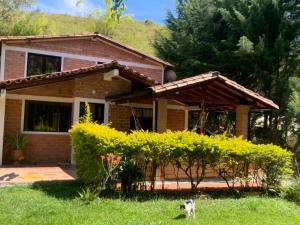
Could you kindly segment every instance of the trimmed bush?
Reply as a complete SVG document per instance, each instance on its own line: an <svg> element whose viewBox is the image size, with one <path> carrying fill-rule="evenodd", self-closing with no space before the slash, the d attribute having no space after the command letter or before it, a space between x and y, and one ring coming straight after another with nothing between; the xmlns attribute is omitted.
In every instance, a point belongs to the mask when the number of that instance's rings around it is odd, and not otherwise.
<svg viewBox="0 0 300 225"><path fill-rule="evenodd" d="M282 189L282 196L286 199L290 201L293 201L297 203L298 204L300 204L300 179L298 178L294 183Z"/></svg>
<svg viewBox="0 0 300 225"><path fill-rule="evenodd" d="M191 188L195 189L203 179L208 166L213 167L217 174L227 182L228 187L234 188L237 181L246 186L250 180L255 180L257 184L263 187L278 187L283 176L285 176L291 173L291 153L277 146L271 144L265 145L257 145L238 137L229 138L224 135L220 135L212 137L201 135L191 131L170 131L160 134L151 132L135 131L130 134L124 133L111 128L107 125L100 125L89 122L81 122L73 126L71 130L73 147L75 151L75 158L77 166L77 173L80 179L88 183L91 183L103 189L108 187L109 183L117 178L117 171L119 171L119 177L130 191L132 184L141 180L136 177L143 171L145 181L147 175L151 182L151 189L154 190L155 186L155 180L157 168L161 168L162 176L164 176L164 169L168 164L172 164L176 168L183 171L191 183ZM126 169L132 174L130 183L124 182ZM121 160L122 169L117 169ZM139 172L131 171L134 169L139 170Z"/></svg>
<svg viewBox="0 0 300 225"><path fill-rule="evenodd" d="M106 188L107 182L115 178L115 174L119 160L118 156L122 156L123 152L123 146L127 139L127 136L123 133L115 130L106 125L99 125L95 123L87 122L83 123L78 123L74 125L70 131L72 138L72 145L75 152L74 157L76 161L76 170L78 177L86 183L95 185L101 189Z"/></svg>

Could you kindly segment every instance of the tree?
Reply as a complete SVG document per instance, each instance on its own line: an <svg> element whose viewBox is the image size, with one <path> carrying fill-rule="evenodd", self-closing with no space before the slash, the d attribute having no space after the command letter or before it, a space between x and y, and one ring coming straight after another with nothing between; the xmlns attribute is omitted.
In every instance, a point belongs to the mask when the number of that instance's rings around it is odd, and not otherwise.
<svg viewBox="0 0 300 225"><path fill-rule="evenodd" d="M154 44L160 57L174 64L179 77L189 76L211 70L218 70L233 79L249 88L254 90L275 101L280 107L280 111L272 111L263 113L264 121L264 127L263 138L256 138L265 142L272 142L284 145L284 136L287 132L281 125L287 123L286 114L292 91L289 85L289 78L299 75L299 26L299 1L293 0L179 0L177 7L177 14L168 13L166 22L170 33L166 36L158 34ZM254 119L260 115L256 114Z"/></svg>
<svg viewBox="0 0 300 225"><path fill-rule="evenodd" d="M12 19L12 22L9 31L6 31L11 35L33 35L48 34L55 33L56 28L54 23L47 18L48 17L38 11L34 11L32 12L18 12L16 16Z"/></svg>
<svg viewBox="0 0 300 225"><path fill-rule="evenodd" d="M112 8L112 0L105 0L105 9L104 13L99 12L98 10L94 11L94 18L98 19L97 20L95 26L95 32L96 32L112 37L114 33L114 31L119 21L115 19L114 15L115 11Z"/></svg>
<svg viewBox="0 0 300 225"><path fill-rule="evenodd" d="M112 12L112 16L115 20L119 21L120 19L127 7L126 4L126 0L112 0L112 4L111 9L113 13Z"/></svg>
<svg viewBox="0 0 300 225"><path fill-rule="evenodd" d="M0 0L0 35L4 35L9 34L10 27L13 19L16 15L20 7L29 6L35 1L33 0Z"/></svg>

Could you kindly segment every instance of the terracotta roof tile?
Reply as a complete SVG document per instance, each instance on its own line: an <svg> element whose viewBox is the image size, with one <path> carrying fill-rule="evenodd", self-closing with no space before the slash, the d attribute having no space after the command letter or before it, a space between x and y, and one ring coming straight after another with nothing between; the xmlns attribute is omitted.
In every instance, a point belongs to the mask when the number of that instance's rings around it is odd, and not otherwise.
<svg viewBox="0 0 300 225"><path fill-rule="evenodd" d="M72 39L93 38L98 38L104 41L106 41L122 48L147 58L165 66L169 67L173 67L173 65L168 62L165 61L156 57L146 54L131 47L114 40L112 38L96 33L84 33L82 34L62 35L48 35L28 36L0 36L0 41L27 41L36 40L45 40L50 39L48 40L63 39Z"/></svg>
<svg viewBox="0 0 300 225"><path fill-rule="evenodd" d="M183 79L168 83L152 87L152 88L155 93L159 93L164 91L166 90L175 89L181 87L188 86L186 85L191 85L208 80L210 80L216 78L216 74L213 74L216 72L210 72L208 73L207 73Z"/></svg>
<svg viewBox="0 0 300 225"><path fill-rule="evenodd" d="M156 81L147 76L128 67L120 64L116 61L112 61L111 63L100 64L95 66L85 67L68 71L49 73L50 74L35 75L27 77L0 81L0 88L10 88L17 87L23 84L28 84L32 83L34 87L35 82L50 80L48 81L54 80L68 78L89 72L105 72L114 69L120 69L120 75L125 74L131 79L142 83L148 86L152 86L160 83Z"/></svg>
<svg viewBox="0 0 300 225"><path fill-rule="evenodd" d="M278 109L279 107L273 101L262 96L255 92L250 90L239 84L223 76L218 72L214 71L215 72L210 72L179 80L165 84L162 84L151 87L152 90L154 94L158 94L162 95L167 92L179 90L183 88L199 84L201 84L206 81L213 80L218 80L220 81L231 88L236 90L245 95L253 99L257 100L261 102L265 105L272 108Z"/></svg>

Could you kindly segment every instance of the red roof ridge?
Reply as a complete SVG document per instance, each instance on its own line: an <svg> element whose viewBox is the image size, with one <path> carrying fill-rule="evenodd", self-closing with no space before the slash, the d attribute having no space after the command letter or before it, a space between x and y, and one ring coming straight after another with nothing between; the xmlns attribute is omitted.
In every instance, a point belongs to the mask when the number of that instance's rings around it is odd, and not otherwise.
<svg viewBox="0 0 300 225"><path fill-rule="evenodd" d="M153 60L168 67L174 67L172 64L157 57L142 52L127 45L122 43L102 34L97 33L93 33L87 32L89 33L75 34L54 35L35 35L21 36L0 36L0 42L3 41L8 41L29 40L36 40L49 39L70 38L81 38L90 37L99 38L112 43L137 54L142 55L142 56Z"/></svg>
<svg viewBox="0 0 300 225"><path fill-rule="evenodd" d="M137 76L135 78L139 79L142 82L151 86L160 84L159 82L155 80L150 77L143 74L127 66L120 64L116 61L113 61L109 63L100 64L87 67L83 67L76 69L69 70L65 71L49 73L44 74L34 75L27 77L19 78L4 80L0 81L0 87L4 88L13 84L28 83L26 82L41 80L45 80L49 79L50 80L62 77L65 77L83 73L96 71L100 69L119 69Z"/></svg>

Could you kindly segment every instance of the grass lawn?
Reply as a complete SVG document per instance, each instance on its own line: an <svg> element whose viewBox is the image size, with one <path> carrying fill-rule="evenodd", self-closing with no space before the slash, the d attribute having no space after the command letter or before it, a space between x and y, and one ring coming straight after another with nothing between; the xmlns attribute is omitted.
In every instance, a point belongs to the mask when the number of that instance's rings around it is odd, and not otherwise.
<svg viewBox="0 0 300 225"><path fill-rule="evenodd" d="M282 225L286 224L293 225L300 224L300 206L290 202L277 198L270 198L250 197L238 199L226 198L219 199L197 200L196 218L185 219L180 215L179 204L183 201L178 197L169 197L145 198L142 200L123 200L119 198L100 198L87 205L80 200L77 193L81 189L81 184L77 182L64 182L66 183L46 184L29 186L22 185L10 187L0 187L0 225L28 224L32 225L43 224L74 224L78 225L85 224L89 225L96 224L106 225L131 224L141 225L145 224L149 225L168 224L174 225L179 224L201 224L226 225L239 224L246 225L263 224Z"/></svg>

